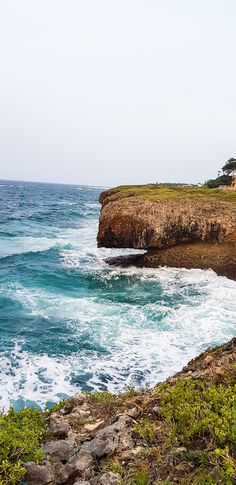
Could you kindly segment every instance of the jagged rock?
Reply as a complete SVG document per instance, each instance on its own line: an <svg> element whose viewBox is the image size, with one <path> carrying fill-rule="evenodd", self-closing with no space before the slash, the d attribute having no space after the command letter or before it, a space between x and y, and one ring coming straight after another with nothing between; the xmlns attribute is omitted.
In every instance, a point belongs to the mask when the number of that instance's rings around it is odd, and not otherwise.
<svg viewBox="0 0 236 485"><path fill-rule="evenodd" d="M94 423L89 423L84 425L84 429L89 432L92 432L98 429L104 422L104 420L99 420Z"/></svg>
<svg viewBox="0 0 236 485"><path fill-rule="evenodd" d="M46 456L48 455L49 456L51 461L55 462L56 461L68 461L72 453L72 451L74 447L74 443L73 441L65 440L56 440L58 441L53 441L47 444L43 447L43 450Z"/></svg>
<svg viewBox="0 0 236 485"><path fill-rule="evenodd" d="M64 465L61 463L57 463L54 465L54 469L53 471L54 477L56 484L60 485L62 484L66 484L71 477L76 476L76 471L75 467L71 464L67 463Z"/></svg>
<svg viewBox="0 0 236 485"><path fill-rule="evenodd" d="M119 440L119 432L124 429L129 418L125 415L124 415L119 417L119 418L115 423L104 428L98 431L94 439L88 442L86 442L82 445L81 450L86 451L92 453L94 457L100 458L103 456L108 455L114 452L118 446Z"/></svg>
<svg viewBox="0 0 236 485"><path fill-rule="evenodd" d="M90 485L90 482L82 480L76 480L73 485Z"/></svg>
<svg viewBox="0 0 236 485"><path fill-rule="evenodd" d="M66 415L75 412L84 408L84 406L87 406L86 401L86 396L83 394L77 394L69 399L66 403L64 407L60 412L61 413Z"/></svg>
<svg viewBox="0 0 236 485"><path fill-rule="evenodd" d="M129 433L124 431L124 432L121 433L119 439L119 448L121 448L123 450L131 449L133 446L133 441Z"/></svg>
<svg viewBox="0 0 236 485"><path fill-rule="evenodd" d="M52 472L49 464L45 465L40 465L33 463L35 462L30 462L25 465L26 471L26 479L27 485L48 485L52 483L53 479Z"/></svg>
<svg viewBox="0 0 236 485"><path fill-rule="evenodd" d="M75 422L75 426L71 426L69 434L73 439L64 439L52 441L44 446L47 461L42 466L31 462L26 465L27 470L26 479L28 485L116 485L122 480L118 474L107 471L110 464L122 465L124 473L130 474L134 473L146 458L152 461L151 466L156 466L155 457L150 458L145 452L148 444L133 430L134 418L137 412L142 415L136 420L141 423L143 418L153 420L157 424L156 431L156 446L163 443L163 419L160 412L162 403L158 400L158 394L155 388L142 394L123 401L124 410L117 406L116 413L105 415L104 409L94 409L88 396L87 401L82 404L83 410L90 409L92 419L97 422L100 415L102 428L94 431L93 440L89 431L85 429L83 421ZM214 349L209 349L193 360L179 373L167 380L168 386L175 386L179 379L187 379L191 370L192 377L203 380L207 384L218 384L223 382L225 377L235 379L236 339L234 337L231 341ZM190 449L183 446L176 448L167 449L163 463L157 463L160 468L160 475L163 479L168 477L175 483L179 483L183 478L187 480L193 475L193 464L186 461L186 453ZM52 420L59 417L67 423L73 413L80 413L80 408L72 406L71 413L55 413L51 415ZM218 483L222 465L209 468L209 476ZM157 475L150 466L151 481ZM198 444L196 439L194 443L202 452L202 443ZM117 419L114 423L104 426L113 419Z"/></svg>
<svg viewBox="0 0 236 485"><path fill-rule="evenodd" d="M219 482L220 478L220 467L216 465L216 467L215 465L209 474L210 477L217 483Z"/></svg>
<svg viewBox="0 0 236 485"><path fill-rule="evenodd" d="M86 451L92 454L94 457L99 458L104 457L102 456L108 455L114 452L117 447L118 443L117 436L112 436L114 437L102 438L97 438L97 437L92 440L88 442L85 442L82 446L82 451Z"/></svg>
<svg viewBox="0 0 236 485"><path fill-rule="evenodd" d="M159 406L155 405L152 409L152 410L155 414L159 416L161 412L161 406Z"/></svg>
<svg viewBox="0 0 236 485"><path fill-rule="evenodd" d="M116 474L112 472L108 472L104 474L100 477L100 479L98 483L101 485L118 485L120 482L121 478L119 474Z"/></svg>
<svg viewBox="0 0 236 485"><path fill-rule="evenodd" d="M80 434L72 429L70 429L68 433L68 439L69 441L73 441L78 446L80 443L80 438L81 438Z"/></svg>
<svg viewBox="0 0 236 485"><path fill-rule="evenodd" d="M54 436L60 438L66 438L70 429L70 426L67 420L65 420L64 416L62 416L58 414L55 415L55 414L50 417L48 426L49 428L50 433Z"/></svg>
<svg viewBox="0 0 236 485"><path fill-rule="evenodd" d="M71 463L72 463L74 467L79 473L83 479L89 479L93 475L94 461L92 454L88 452L81 449L77 456L73 459Z"/></svg>
<svg viewBox="0 0 236 485"><path fill-rule="evenodd" d="M133 418L137 418L139 416L140 412L140 411L137 407L133 407L133 408L127 410L127 413L129 417Z"/></svg>

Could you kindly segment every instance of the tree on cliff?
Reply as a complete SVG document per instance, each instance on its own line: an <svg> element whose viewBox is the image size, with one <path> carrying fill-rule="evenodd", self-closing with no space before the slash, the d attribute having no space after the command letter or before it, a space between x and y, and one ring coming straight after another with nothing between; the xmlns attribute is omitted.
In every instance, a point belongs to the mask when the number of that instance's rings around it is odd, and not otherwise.
<svg viewBox="0 0 236 485"><path fill-rule="evenodd" d="M236 158L230 158L225 164L220 171L219 170L218 177L215 179L211 179L206 182L206 185L210 188L216 188L220 186L221 185L231 185L232 181L232 175L236 174Z"/></svg>
<svg viewBox="0 0 236 485"><path fill-rule="evenodd" d="M236 170L236 158L230 158L227 162L222 168L222 171L224 175L231 176L235 174Z"/></svg>

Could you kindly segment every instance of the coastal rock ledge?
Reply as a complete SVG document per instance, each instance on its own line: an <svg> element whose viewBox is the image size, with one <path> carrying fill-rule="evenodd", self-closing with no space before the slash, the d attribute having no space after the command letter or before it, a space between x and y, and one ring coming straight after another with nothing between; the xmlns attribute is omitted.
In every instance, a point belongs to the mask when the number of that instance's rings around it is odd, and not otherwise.
<svg viewBox="0 0 236 485"><path fill-rule="evenodd" d="M206 269L211 268L219 274L236 279L236 198L226 196L218 190L195 188L166 188L162 186L154 185L130 188L128 187L113 189L101 193L100 200L102 206L99 224L98 239L98 246L110 248L134 248L148 251L143 254L123 260L119 258L116 262L124 264L135 264L139 266L154 267L165 266ZM114 264L115 260L110 261Z"/></svg>

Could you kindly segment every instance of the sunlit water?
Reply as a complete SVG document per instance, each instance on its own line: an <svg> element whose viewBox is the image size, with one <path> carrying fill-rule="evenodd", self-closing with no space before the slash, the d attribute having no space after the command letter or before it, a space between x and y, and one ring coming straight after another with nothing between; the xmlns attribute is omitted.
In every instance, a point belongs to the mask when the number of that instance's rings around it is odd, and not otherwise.
<svg viewBox="0 0 236 485"><path fill-rule="evenodd" d="M223 277L218 277L211 271L168 269L113 268L106 265L103 258L112 255L120 255L126 251L99 249L95 246L99 213L98 197L100 189L89 187L3 182L0 186L0 332L1 408L6 409L11 403L17 408L35 403L41 406L72 394L80 390L107 389L117 393L127 385L142 386L148 383L152 385L179 370L193 357L209 346L223 342L235 335L236 283Z"/></svg>

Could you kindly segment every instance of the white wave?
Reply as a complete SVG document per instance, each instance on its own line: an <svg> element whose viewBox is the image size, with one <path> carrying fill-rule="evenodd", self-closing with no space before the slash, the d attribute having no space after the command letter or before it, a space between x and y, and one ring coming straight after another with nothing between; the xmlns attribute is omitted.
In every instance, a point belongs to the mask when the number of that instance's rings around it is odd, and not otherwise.
<svg viewBox="0 0 236 485"><path fill-rule="evenodd" d="M56 239L44 237L36 237L27 236L21 237L10 238L6 240L5 238L0 239L0 257L5 257L14 255L19 254L31 252L36 252L48 250L58 244L63 244L66 242L62 239Z"/></svg>
<svg viewBox="0 0 236 485"><path fill-rule="evenodd" d="M22 351L21 345L16 344L14 349L8 357L1 358L0 371L1 378L0 389L0 409L5 410L17 400L30 401L34 402L41 406L45 405L47 401L58 402L60 399L60 393L70 395L73 393L73 387L68 380L68 376L71 371L70 362L66 363L65 359L60 363L60 359L52 358L46 355L38 356Z"/></svg>
<svg viewBox="0 0 236 485"><path fill-rule="evenodd" d="M77 376L87 372L86 384L91 388L100 389L102 384L102 376L108 376L107 388L114 392L121 391L125 384L136 385L148 383L152 385L179 370L192 358L208 347L229 340L236 332L235 316L236 308L236 283L225 278L219 278L211 271L191 270L163 268L155 270L136 268L110 269L105 272L108 286L123 274L129 275L151 284L159 282L164 293L151 303L147 300L142 305L131 302L121 302L109 299L109 295L96 296L96 290L91 297L68 296L40 290L31 290L21 287L11 289L17 299L27 308L29 313L56 319L65 319L72 332L74 341L78 343L78 350L69 356L54 358L47 356L37 356L20 351L16 358L17 366L9 375L7 363L2 359L3 384L2 399L5 406L19 395L23 398L36 401L41 404L49 400L55 400L59 391L71 395L79 390L71 380L72 375ZM180 298L175 305L167 304L166 295L170 297L177 293ZM90 352L80 344L83 336L92 344ZM154 291L153 285L150 291Z"/></svg>
<svg viewBox="0 0 236 485"><path fill-rule="evenodd" d="M96 287L91 292L79 287L70 292L59 293L56 288L28 288L17 282L10 284L6 287L0 287L2 294L20 302L26 315L40 316L59 325L62 319L78 345L69 356L55 357L34 355L23 350L19 343L10 355L2 356L0 365L2 374L1 391L2 398L0 405L6 408L12 401L20 397L43 404L49 400L56 401L59 393L72 394L78 391L78 387L73 383L73 377L86 374L85 383L93 389L101 389L105 378L108 390L118 392L127 384L138 386L147 382L152 385L179 370L192 358L207 347L229 340L236 332L235 314L236 310L236 283L223 277L219 277L212 271L192 270L169 268L152 269L131 267L126 268L110 267L103 261L107 257L138 252L134 250L105 249L96 247L97 221L87 221L85 226L77 228L60 229L54 228L54 238L16 238L14 245L8 248L11 254L18 252L45 250L58 245L59 249L61 269L72 270L75 277L88 274L93 276L93 283ZM84 338L91 345L89 349L83 346ZM118 287L121 280L123 285L123 293ZM0 253L5 247L0 240ZM71 249L65 249L66 244L70 245Z"/></svg>

